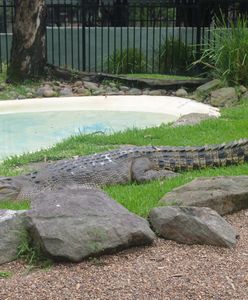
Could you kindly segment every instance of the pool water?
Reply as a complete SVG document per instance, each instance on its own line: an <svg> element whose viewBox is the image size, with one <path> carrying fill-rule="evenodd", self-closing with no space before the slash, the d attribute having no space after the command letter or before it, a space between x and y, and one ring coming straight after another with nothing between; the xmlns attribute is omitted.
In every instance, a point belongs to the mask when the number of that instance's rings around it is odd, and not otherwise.
<svg viewBox="0 0 248 300"><path fill-rule="evenodd" d="M0 115L0 160L8 157L49 147L62 140L72 135L92 133L95 132L111 133L124 130L128 128L141 128L157 126L163 123L171 122L175 120L176 116L157 113L131 112L107 111L61 111L57 112L38 112L26 113L6 114Z"/></svg>

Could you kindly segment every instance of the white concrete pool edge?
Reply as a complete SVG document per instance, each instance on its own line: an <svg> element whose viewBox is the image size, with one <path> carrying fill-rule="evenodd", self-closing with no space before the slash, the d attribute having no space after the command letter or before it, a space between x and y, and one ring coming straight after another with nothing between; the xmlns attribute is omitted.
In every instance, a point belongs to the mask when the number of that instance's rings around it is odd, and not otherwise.
<svg viewBox="0 0 248 300"><path fill-rule="evenodd" d="M191 113L198 113L207 114L211 116L219 117L220 115L219 109L190 99L182 98L171 96L149 96L145 95L137 96L119 96L99 96L77 97L42 98L18 100L12 100L0 101L0 114L27 113L37 112L60 111L105 111L140 112L159 113L163 113L176 116L177 117Z"/></svg>

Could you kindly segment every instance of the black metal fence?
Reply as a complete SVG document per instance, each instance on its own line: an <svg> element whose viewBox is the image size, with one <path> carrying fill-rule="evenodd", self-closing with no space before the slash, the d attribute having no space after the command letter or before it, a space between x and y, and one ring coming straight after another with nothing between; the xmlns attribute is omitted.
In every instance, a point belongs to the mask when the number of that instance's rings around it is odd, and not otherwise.
<svg viewBox="0 0 248 300"><path fill-rule="evenodd" d="M248 13L248 0L163 0L159 1L153 0L90 0L47 0L47 28L46 35L47 61L52 64L64 67L85 71L115 73L165 73L184 74L188 72L187 66L199 56L202 49L211 38L211 30L214 26L216 17L220 17L220 10L226 20L231 19L236 20L238 15ZM14 20L14 0L0 0L0 64L9 62L12 34L12 28Z"/></svg>

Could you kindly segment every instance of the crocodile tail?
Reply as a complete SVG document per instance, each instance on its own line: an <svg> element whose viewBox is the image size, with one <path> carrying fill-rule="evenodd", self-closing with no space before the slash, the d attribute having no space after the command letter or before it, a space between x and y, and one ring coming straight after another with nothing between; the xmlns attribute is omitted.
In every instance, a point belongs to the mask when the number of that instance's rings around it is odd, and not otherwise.
<svg viewBox="0 0 248 300"><path fill-rule="evenodd" d="M167 158L167 162L164 167L173 171L178 171L198 169L209 167L218 167L239 164L241 164L248 161L248 139L240 139L240 140L228 143L215 145L211 145L199 147L187 147L178 151L172 151Z"/></svg>

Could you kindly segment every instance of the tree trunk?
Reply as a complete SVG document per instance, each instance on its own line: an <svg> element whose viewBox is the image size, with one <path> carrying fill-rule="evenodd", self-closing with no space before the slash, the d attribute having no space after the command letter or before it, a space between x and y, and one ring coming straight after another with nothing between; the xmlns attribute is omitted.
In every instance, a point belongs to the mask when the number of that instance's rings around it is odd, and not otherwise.
<svg viewBox="0 0 248 300"><path fill-rule="evenodd" d="M46 20L46 15L45 0L18 0L15 2L16 6L16 11L15 20L13 28L13 36L11 53L10 64L8 70L8 81L12 82L21 81L43 75L46 62L45 55L45 42Z"/></svg>

